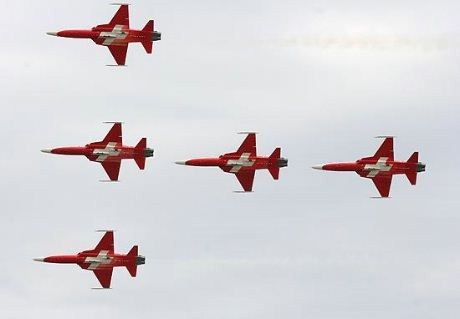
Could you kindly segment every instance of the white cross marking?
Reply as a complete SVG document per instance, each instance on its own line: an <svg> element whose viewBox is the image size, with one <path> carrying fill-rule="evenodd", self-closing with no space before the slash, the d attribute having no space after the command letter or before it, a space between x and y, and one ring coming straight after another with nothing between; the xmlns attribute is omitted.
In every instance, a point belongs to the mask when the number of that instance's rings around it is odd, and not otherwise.
<svg viewBox="0 0 460 319"><path fill-rule="evenodd" d="M108 251L100 251L98 255L95 257L87 257L85 260L86 263L90 263L90 265L88 268L88 270L94 270L98 268L101 264L110 264L112 258L107 256L108 255Z"/></svg>
<svg viewBox="0 0 460 319"><path fill-rule="evenodd" d="M368 170L369 172L368 176L366 177L372 178L376 176L381 172L386 172L390 171L393 165L391 164L387 164L388 157L382 157L378 159L378 161L374 164L366 164L364 168L364 170Z"/></svg>
<svg viewBox="0 0 460 319"><path fill-rule="evenodd" d="M112 44L115 40L122 40L126 38L128 34L127 33L123 31L123 25L115 25L112 31L110 32L100 32L99 37L104 39L104 42L101 44L108 46Z"/></svg>
<svg viewBox="0 0 460 319"><path fill-rule="evenodd" d="M250 167L254 165L255 161L249 160L249 158L251 154L249 153L243 153L239 159L235 160L228 160L227 162L227 166L233 166L230 172L235 173L236 173L243 167Z"/></svg>
<svg viewBox="0 0 460 319"><path fill-rule="evenodd" d="M97 155L99 157L96 160L96 161L101 162L105 161L109 156L116 156L120 154L120 152L119 150L115 148L116 144L116 142L109 142L106 147L107 148L101 149L94 149L93 154L93 155Z"/></svg>

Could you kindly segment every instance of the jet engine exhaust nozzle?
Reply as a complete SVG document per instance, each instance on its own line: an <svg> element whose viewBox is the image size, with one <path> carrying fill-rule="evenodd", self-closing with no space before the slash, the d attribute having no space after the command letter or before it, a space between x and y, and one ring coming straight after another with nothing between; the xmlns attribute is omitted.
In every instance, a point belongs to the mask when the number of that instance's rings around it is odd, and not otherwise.
<svg viewBox="0 0 460 319"><path fill-rule="evenodd" d="M150 148L146 148L144 151L144 156L147 157L153 157L154 153L154 150Z"/></svg>
<svg viewBox="0 0 460 319"><path fill-rule="evenodd" d="M155 30L152 34L152 39L151 37L152 42L161 40L161 33L156 31Z"/></svg>
<svg viewBox="0 0 460 319"><path fill-rule="evenodd" d="M278 167L287 167L288 165L288 159L284 158L279 158L278 161Z"/></svg>
<svg viewBox="0 0 460 319"><path fill-rule="evenodd" d="M418 161L416 168L417 172L424 172L426 167L426 164L419 162Z"/></svg>
<svg viewBox="0 0 460 319"><path fill-rule="evenodd" d="M145 259L147 259L143 256L139 255L136 258L136 265L141 265L145 264Z"/></svg>

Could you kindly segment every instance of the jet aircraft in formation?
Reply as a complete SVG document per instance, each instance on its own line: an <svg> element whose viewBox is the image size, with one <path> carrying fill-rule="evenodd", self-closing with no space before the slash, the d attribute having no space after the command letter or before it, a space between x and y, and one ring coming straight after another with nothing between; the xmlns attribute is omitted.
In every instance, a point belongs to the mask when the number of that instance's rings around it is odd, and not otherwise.
<svg viewBox="0 0 460 319"><path fill-rule="evenodd" d="M384 141L374 156L360 159L354 162L322 164L322 165L313 166L313 169L333 171L353 171L362 177L369 178L372 180L379 192L381 197L389 197L392 180L393 175L401 174L405 174L412 185L416 185L417 179L417 174L420 172L424 172L426 165L418 161L418 152L414 152L406 162L396 161L394 160L393 137L386 137Z"/></svg>
<svg viewBox="0 0 460 319"><path fill-rule="evenodd" d="M115 267L126 267L132 277L136 277L137 271L137 266L145 264L145 257L138 254L138 246L134 246L126 255L114 253L114 238L113 231L106 231L105 234L94 249L83 251L75 255L59 255L42 258L36 258L35 261L50 263L69 264L76 264L83 269L93 271L95 275L104 289L110 288L113 269Z"/></svg>
<svg viewBox="0 0 460 319"><path fill-rule="evenodd" d="M161 40L161 33L154 30L154 20L148 21L144 28L140 30L131 29L129 21L129 12L127 4L122 4L111 21L107 24L98 25L88 30L65 30L57 32L47 32L48 35L71 38L81 38L93 40L96 44L108 47L118 66L125 65L126 57L129 43L140 42L148 54L151 54L153 47L152 42Z"/></svg>
<svg viewBox="0 0 460 319"><path fill-rule="evenodd" d="M90 143L84 146L62 147L51 149L45 149L41 151L47 153L65 155L82 155L87 157L90 161L99 162L103 167L111 181L118 181L119 173L122 159L134 159L138 166L142 171L145 167L145 158L153 156L154 150L147 147L147 139L143 137L135 147L125 146L122 143L122 127L120 122L116 122L106 136L102 141Z"/></svg>
<svg viewBox="0 0 460 319"><path fill-rule="evenodd" d="M288 163L287 159L281 157L281 149L277 147L269 157L258 156L256 149L256 133L243 133L248 135L236 152L229 153L222 155L217 158L200 158L183 161L177 161L176 164L194 166L215 166L221 168L224 172L236 174L235 175L246 193L247 192L252 192L253 184L256 170L264 169L268 169L274 180L279 180L279 172L281 167L286 167Z"/></svg>

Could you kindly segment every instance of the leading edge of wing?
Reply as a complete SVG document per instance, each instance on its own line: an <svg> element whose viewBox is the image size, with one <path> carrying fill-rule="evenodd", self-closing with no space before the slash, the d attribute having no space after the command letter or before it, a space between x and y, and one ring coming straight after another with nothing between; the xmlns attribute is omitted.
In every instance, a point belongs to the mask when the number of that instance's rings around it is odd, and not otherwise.
<svg viewBox="0 0 460 319"><path fill-rule="evenodd" d="M239 172L235 173L235 175L243 188L245 192L252 192L253 185L255 174L255 170L240 170Z"/></svg>
<svg viewBox="0 0 460 319"><path fill-rule="evenodd" d="M111 181L118 181L119 173L121 164L121 160L117 160L119 161L105 161L100 163L109 177Z"/></svg>
<svg viewBox="0 0 460 319"><path fill-rule="evenodd" d="M103 288L108 289L110 288L111 283L111 279L113 271L113 268L106 268L102 269L99 269L93 270L94 273L100 283Z"/></svg>
<svg viewBox="0 0 460 319"><path fill-rule="evenodd" d="M123 66L125 65L128 47L128 45L126 44L124 45L109 45L107 46L109 50L114 58L118 66Z"/></svg>
<svg viewBox="0 0 460 319"><path fill-rule="evenodd" d="M389 197L389 195L391 187L392 180L392 176L380 176L378 175L375 177L371 179L382 197Z"/></svg>

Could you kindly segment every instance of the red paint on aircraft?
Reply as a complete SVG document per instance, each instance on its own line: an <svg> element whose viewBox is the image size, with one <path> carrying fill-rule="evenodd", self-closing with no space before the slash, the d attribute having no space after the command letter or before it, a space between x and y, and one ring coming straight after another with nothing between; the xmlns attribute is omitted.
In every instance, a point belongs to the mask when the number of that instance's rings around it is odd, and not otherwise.
<svg viewBox="0 0 460 319"><path fill-rule="evenodd" d="M412 185L416 185L417 177L417 173L425 171L426 165L418 161L418 152L414 152L410 158L406 162L394 160L393 137L387 137L377 151L374 156L360 159L355 162L325 164L313 166L314 169L333 171L354 171L362 177L369 178L373 181L380 194L381 197L389 197L392 179L393 175L404 174L406 175Z"/></svg>
<svg viewBox="0 0 460 319"><path fill-rule="evenodd" d="M211 166L220 167L224 172L236 174L235 175L246 193L247 192L251 192L253 187L253 183L256 170L264 169L268 169L275 181L279 179L279 168L287 166L288 160L281 157L281 149L277 148L270 156L266 157L257 155L256 146L256 133L249 133L237 151L235 152L222 155L217 158L201 158L175 162L178 164L192 166Z"/></svg>
<svg viewBox="0 0 460 319"><path fill-rule="evenodd" d="M127 159L134 159L138 166L142 171L145 167L145 159L148 157L152 157L154 152L153 149L147 147L147 143L146 138L142 138L135 147L122 145L122 128L121 123L115 123L105 138L101 141L88 144L83 147L61 147L48 150L42 150L42 152L54 154L67 155L80 155L85 156L91 161L97 162L101 163L111 181L117 181L122 160Z"/></svg>
<svg viewBox="0 0 460 319"><path fill-rule="evenodd" d="M76 264L83 269L93 271L103 288L110 288L113 269L115 267L126 267L132 277L136 277L137 273L137 266L140 265L145 264L145 257L138 254L138 246L133 246L131 250L126 254L118 254L114 252L114 238L113 231L107 231L98 244L94 249L83 251L75 255L59 255L42 258L36 258L35 261L50 263L69 264Z"/></svg>
<svg viewBox="0 0 460 319"><path fill-rule="evenodd" d="M139 42L143 45L145 50L148 54L152 54L152 42L161 40L161 33L154 30L154 21L150 19L142 30L131 29L129 25L129 14L128 5L121 5L115 15L109 23L96 26L88 30L65 30L57 32L48 32L47 34L60 37L73 38L83 38L93 40L96 44L108 47L115 60L118 65L125 65L127 52L129 43Z"/></svg>

